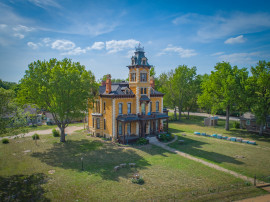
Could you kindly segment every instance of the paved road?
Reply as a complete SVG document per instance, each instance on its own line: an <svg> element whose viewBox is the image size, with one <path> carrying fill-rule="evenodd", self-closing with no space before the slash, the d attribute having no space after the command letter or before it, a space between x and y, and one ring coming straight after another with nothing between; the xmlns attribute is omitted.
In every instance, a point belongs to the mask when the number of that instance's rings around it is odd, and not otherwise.
<svg viewBox="0 0 270 202"><path fill-rule="evenodd" d="M52 133L52 129L47 129L45 130L40 130L32 131L28 133L25 134L24 137L28 137L34 135L36 133L40 135L50 134ZM74 131L83 129L83 126L70 126L65 129L65 133L69 134L74 132ZM14 136L0 137L0 140L4 138L14 139L16 137L23 137L23 134L18 134L20 135Z"/></svg>
<svg viewBox="0 0 270 202"><path fill-rule="evenodd" d="M194 116L209 117L212 115L205 113L194 112L190 112L189 114ZM234 117L230 116L230 120L237 121L239 121L239 118L238 117ZM219 119L221 119L226 120L226 116L220 115L215 115L219 117ZM170 110L169 108L169 112L174 112L174 110ZM183 112L181 113L187 115L187 112Z"/></svg>

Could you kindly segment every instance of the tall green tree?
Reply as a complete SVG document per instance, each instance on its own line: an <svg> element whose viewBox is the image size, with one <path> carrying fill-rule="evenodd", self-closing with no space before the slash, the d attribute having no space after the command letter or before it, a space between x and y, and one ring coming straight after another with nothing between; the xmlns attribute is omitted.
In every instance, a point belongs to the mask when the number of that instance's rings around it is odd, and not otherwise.
<svg viewBox="0 0 270 202"><path fill-rule="evenodd" d="M15 94L13 90L7 90L1 87L0 88L0 134L6 133L7 131L7 126L8 128L10 118L14 110L14 96Z"/></svg>
<svg viewBox="0 0 270 202"><path fill-rule="evenodd" d="M202 84L203 92L201 96L199 96L199 103L205 106L207 104L211 106L212 113L216 113L217 109L222 109L226 110L226 120L225 129L229 131L229 123L230 111L233 105L237 103L237 99L239 92L238 86L237 79L239 72L239 70L236 65L232 68L230 64L225 62L221 62L223 63L219 63L214 67L215 71L212 71L209 79Z"/></svg>
<svg viewBox="0 0 270 202"><path fill-rule="evenodd" d="M160 74L160 75L158 78L158 85L155 85L158 91L159 91L165 94L163 100L164 98L164 105L170 108L174 109L174 119L177 120L176 109L177 100L176 93L174 90L173 84L173 80L174 70L168 71L170 72Z"/></svg>
<svg viewBox="0 0 270 202"><path fill-rule="evenodd" d="M173 91L176 95L176 105L178 106L179 116L179 122L181 119L181 114L185 104L189 98L189 91L191 87L193 81L196 75L196 67L189 68L185 65L181 65L175 69L174 74L172 79L173 85Z"/></svg>
<svg viewBox="0 0 270 202"><path fill-rule="evenodd" d="M268 117L270 113L270 62L263 61L259 61L256 67L251 67L251 71L252 75L248 80L248 84L246 88L250 94L249 98L251 101L251 108L256 117L256 121L260 124L260 129L259 134L262 136L264 125L265 127L267 115Z"/></svg>
<svg viewBox="0 0 270 202"><path fill-rule="evenodd" d="M60 142L65 142L65 129L72 119L79 117L87 110L87 103L92 103L93 100L97 91L97 83L95 82L95 78L91 71L86 71L84 66L77 62L73 62L69 59L63 59L61 62L56 59L51 59L48 61L37 61L30 64L29 65L24 77L20 82L20 89L18 93L18 98L21 103L26 104L37 104L40 108L45 109L52 113L54 119L61 132Z"/></svg>

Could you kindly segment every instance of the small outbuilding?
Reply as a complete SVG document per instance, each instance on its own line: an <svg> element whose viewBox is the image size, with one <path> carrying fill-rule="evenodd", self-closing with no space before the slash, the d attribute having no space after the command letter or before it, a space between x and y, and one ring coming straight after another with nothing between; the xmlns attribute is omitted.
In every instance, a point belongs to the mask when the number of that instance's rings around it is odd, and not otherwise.
<svg viewBox="0 0 270 202"><path fill-rule="evenodd" d="M216 116L214 117L212 117L204 118L204 125L207 126L212 126L217 125L218 121L218 117Z"/></svg>

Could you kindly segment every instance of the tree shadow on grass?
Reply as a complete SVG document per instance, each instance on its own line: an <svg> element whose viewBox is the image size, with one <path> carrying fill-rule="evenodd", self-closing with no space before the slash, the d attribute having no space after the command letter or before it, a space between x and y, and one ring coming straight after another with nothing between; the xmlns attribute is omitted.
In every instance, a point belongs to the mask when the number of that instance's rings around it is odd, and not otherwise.
<svg viewBox="0 0 270 202"><path fill-rule="evenodd" d="M246 139L250 138L257 141L261 141L270 142L270 135L265 134L261 135L257 134L259 133L254 132L250 132L244 129L240 130L242 129L236 129L232 128L232 130L231 128L229 133L225 132L224 135L228 135L232 136L232 132L234 135L234 136L244 138L248 138Z"/></svg>
<svg viewBox="0 0 270 202"><path fill-rule="evenodd" d="M96 174L100 176L104 179L119 181L119 177L127 177L137 169L143 169L150 165L145 159L134 151L134 149L130 149L123 147L119 147L116 145L114 145L110 142L103 142L96 140L92 141L88 139L83 139L81 140L70 140L65 143L55 143L52 148L49 149L44 152L37 152L32 154L32 156L38 158L43 162L51 166L56 167L78 171L82 171L82 162L81 158L83 157L83 168L84 172L91 174ZM130 168L127 164L126 168L123 168L118 171L114 171L114 167L124 163L136 163L136 169Z"/></svg>
<svg viewBox="0 0 270 202"><path fill-rule="evenodd" d="M0 177L0 201L42 201L44 202L51 201L44 196L45 190L40 186L46 182L46 177L47 176L42 173L37 173L39 174L28 175L30 176L24 175L15 175L7 177Z"/></svg>
<svg viewBox="0 0 270 202"><path fill-rule="evenodd" d="M181 136L180 140L184 140L184 142L183 144L179 144L178 141L168 145L169 146L178 150L197 157L206 159L212 161L216 163L221 163L225 162L239 165L244 163L235 159L237 158L235 158L222 154L221 154L217 152L212 152L206 151L199 148L202 148L202 145L209 144L209 143L204 142L187 138Z"/></svg>

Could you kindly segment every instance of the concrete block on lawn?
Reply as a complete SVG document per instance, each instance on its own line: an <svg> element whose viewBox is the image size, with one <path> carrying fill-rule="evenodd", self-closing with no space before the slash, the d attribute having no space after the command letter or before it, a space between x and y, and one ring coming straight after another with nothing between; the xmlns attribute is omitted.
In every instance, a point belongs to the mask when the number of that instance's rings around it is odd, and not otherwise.
<svg viewBox="0 0 270 202"><path fill-rule="evenodd" d="M114 169L114 171L118 171L120 168L120 166L115 166Z"/></svg>
<svg viewBox="0 0 270 202"><path fill-rule="evenodd" d="M232 137L231 136L230 141L234 141L235 142L236 141L236 137Z"/></svg>
<svg viewBox="0 0 270 202"><path fill-rule="evenodd" d="M236 142L242 142L243 139L241 138L236 138Z"/></svg>
<svg viewBox="0 0 270 202"><path fill-rule="evenodd" d="M124 163L119 165L121 166L119 167L123 168L127 166L127 165L128 164Z"/></svg>
<svg viewBox="0 0 270 202"><path fill-rule="evenodd" d="M194 132L195 135L200 135L200 132Z"/></svg>
<svg viewBox="0 0 270 202"><path fill-rule="evenodd" d="M130 168L131 167L135 167L136 165L136 163L129 163Z"/></svg>
<svg viewBox="0 0 270 202"><path fill-rule="evenodd" d="M247 143L249 144L256 145L256 142L254 141L248 141Z"/></svg>

